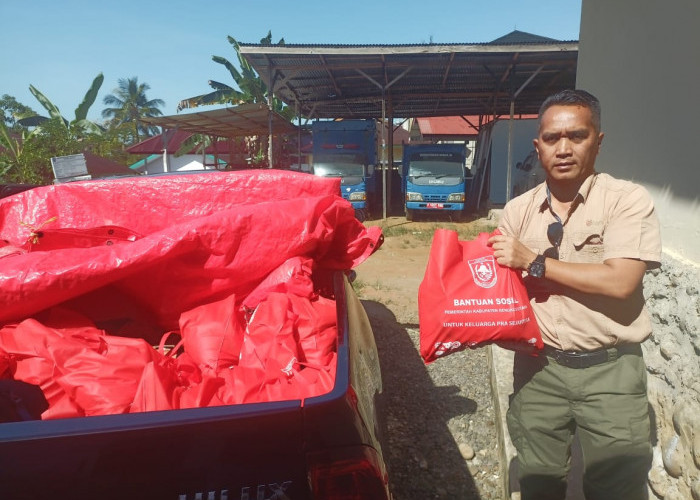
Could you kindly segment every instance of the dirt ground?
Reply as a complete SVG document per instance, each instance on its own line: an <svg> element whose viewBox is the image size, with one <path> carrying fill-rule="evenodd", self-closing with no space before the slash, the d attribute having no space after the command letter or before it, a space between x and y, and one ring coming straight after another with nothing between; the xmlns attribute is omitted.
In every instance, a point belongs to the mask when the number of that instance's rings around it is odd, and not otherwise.
<svg viewBox="0 0 700 500"><path fill-rule="evenodd" d="M483 217L457 223L447 221L433 220L408 223L404 217L390 217L384 220L366 221L365 225L379 226L383 228L384 242L378 251L356 268L357 279L354 285L357 293L362 299L379 301L391 310L399 323L410 324L418 324L418 315L417 294L427 263L433 232L438 228L455 229L460 235L460 239L473 239L479 232L490 231L495 225L494 221Z"/></svg>
<svg viewBox="0 0 700 500"><path fill-rule="evenodd" d="M498 455L493 402L489 382L488 360L484 349L462 351L425 365L419 355L418 289L424 275L434 231L438 228L455 229L463 240L472 239L480 232L491 232L495 221L476 217L467 222L432 221L408 222L402 217L392 217L385 220L365 222L383 227L385 241L381 248L355 269L357 275L354 286L370 319L378 347L384 388L379 405L381 419L384 423L383 438L384 456L389 468L390 482L394 500L437 499L487 500L503 498Z"/></svg>

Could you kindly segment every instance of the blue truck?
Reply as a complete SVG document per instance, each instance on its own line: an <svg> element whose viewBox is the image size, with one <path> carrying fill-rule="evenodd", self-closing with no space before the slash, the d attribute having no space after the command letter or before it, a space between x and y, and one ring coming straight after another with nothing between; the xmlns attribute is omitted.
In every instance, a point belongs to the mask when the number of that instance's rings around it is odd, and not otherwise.
<svg viewBox="0 0 700 500"><path fill-rule="evenodd" d="M404 145L402 167L402 181L405 198L405 211L406 219L410 221L420 214L427 214L448 213L452 218L459 219L463 217L466 199L467 185L471 178L467 171L465 163L468 153L465 144L449 143L445 144L426 144Z"/></svg>
<svg viewBox="0 0 700 500"><path fill-rule="evenodd" d="M312 122L313 158L313 173L320 177L341 177L341 191L343 198L351 202L358 220L365 221L377 204L377 182L376 178L377 152L377 125L375 119L366 120L350 120L334 121L320 120Z"/></svg>

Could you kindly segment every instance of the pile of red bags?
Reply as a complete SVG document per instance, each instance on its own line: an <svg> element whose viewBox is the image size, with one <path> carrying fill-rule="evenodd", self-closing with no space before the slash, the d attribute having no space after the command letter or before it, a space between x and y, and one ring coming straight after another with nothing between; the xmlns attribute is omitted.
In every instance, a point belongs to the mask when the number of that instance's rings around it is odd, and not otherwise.
<svg viewBox="0 0 700 500"><path fill-rule="evenodd" d="M324 179L305 174L265 170L233 173L218 172L73 183L39 188L0 200L0 349L0 376L40 385L50 405L42 419L306 398L330 391L335 379L336 306L333 298L320 293L319 278L330 271L352 269L381 245L381 230L364 226L356 220L351 205L339 196L339 179Z"/></svg>

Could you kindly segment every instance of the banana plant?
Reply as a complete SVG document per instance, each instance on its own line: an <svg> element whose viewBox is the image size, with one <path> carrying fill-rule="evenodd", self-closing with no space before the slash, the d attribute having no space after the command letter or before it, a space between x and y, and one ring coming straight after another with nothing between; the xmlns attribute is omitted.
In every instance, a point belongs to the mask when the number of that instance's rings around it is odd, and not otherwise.
<svg viewBox="0 0 700 500"><path fill-rule="evenodd" d="M90 108L96 99L100 88L104 80L103 74L99 73L92 83L79 106L75 109L75 119L71 121L62 116L59 108L48 99L45 95L32 85L28 86L30 91L42 106L48 112L49 116L34 115L17 120L20 125L27 126L41 127L42 123L52 119L56 120L63 124L67 129L77 136L80 136L89 133L101 135L104 129L99 125L92 121L87 119L87 115Z"/></svg>
<svg viewBox="0 0 700 500"><path fill-rule="evenodd" d="M23 151L23 147L27 140L37 133L38 129L31 130L21 129L21 135L11 132L7 127L3 121L0 121L0 147L4 150L2 155L0 155L0 178L4 177L11 169L17 165L21 157Z"/></svg>
<svg viewBox="0 0 700 500"><path fill-rule="evenodd" d="M263 81L245 58L241 55L239 42L234 38L228 35L227 39L234 49L236 53L240 71L226 58L219 56L212 56L213 61L226 67L238 89L220 82L209 80L208 84L215 91L208 93L181 100L178 105L177 111L184 109L213 104L223 104L266 103L268 90ZM294 114L292 109L287 107L279 99L273 98L273 110L292 120ZM267 35L259 41L262 46L272 46L272 35L269 31ZM284 46L285 42L282 37L275 45Z"/></svg>

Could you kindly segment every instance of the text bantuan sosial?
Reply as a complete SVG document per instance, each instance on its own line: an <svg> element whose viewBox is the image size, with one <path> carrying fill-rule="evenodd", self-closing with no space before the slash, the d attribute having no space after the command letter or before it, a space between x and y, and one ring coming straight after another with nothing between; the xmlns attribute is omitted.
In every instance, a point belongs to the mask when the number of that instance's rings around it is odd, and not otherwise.
<svg viewBox="0 0 700 500"><path fill-rule="evenodd" d="M474 299L453 299L453 306L481 306L474 309L457 309L445 310L445 314L453 315L458 314L504 313L509 313L518 312L527 309L528 305L519 305L519 301L512 297L506 297L502 298ZM502 322L498 321L490 321L471 323L466 323L462 322L456 323L446 323L442 325L446 327L483 326L510 325L527 323L530 318L522 318L524 319L506 321ZM502 307L490 308L482 306L496 306L499 305L510 305L514 307Z"/></svg>

